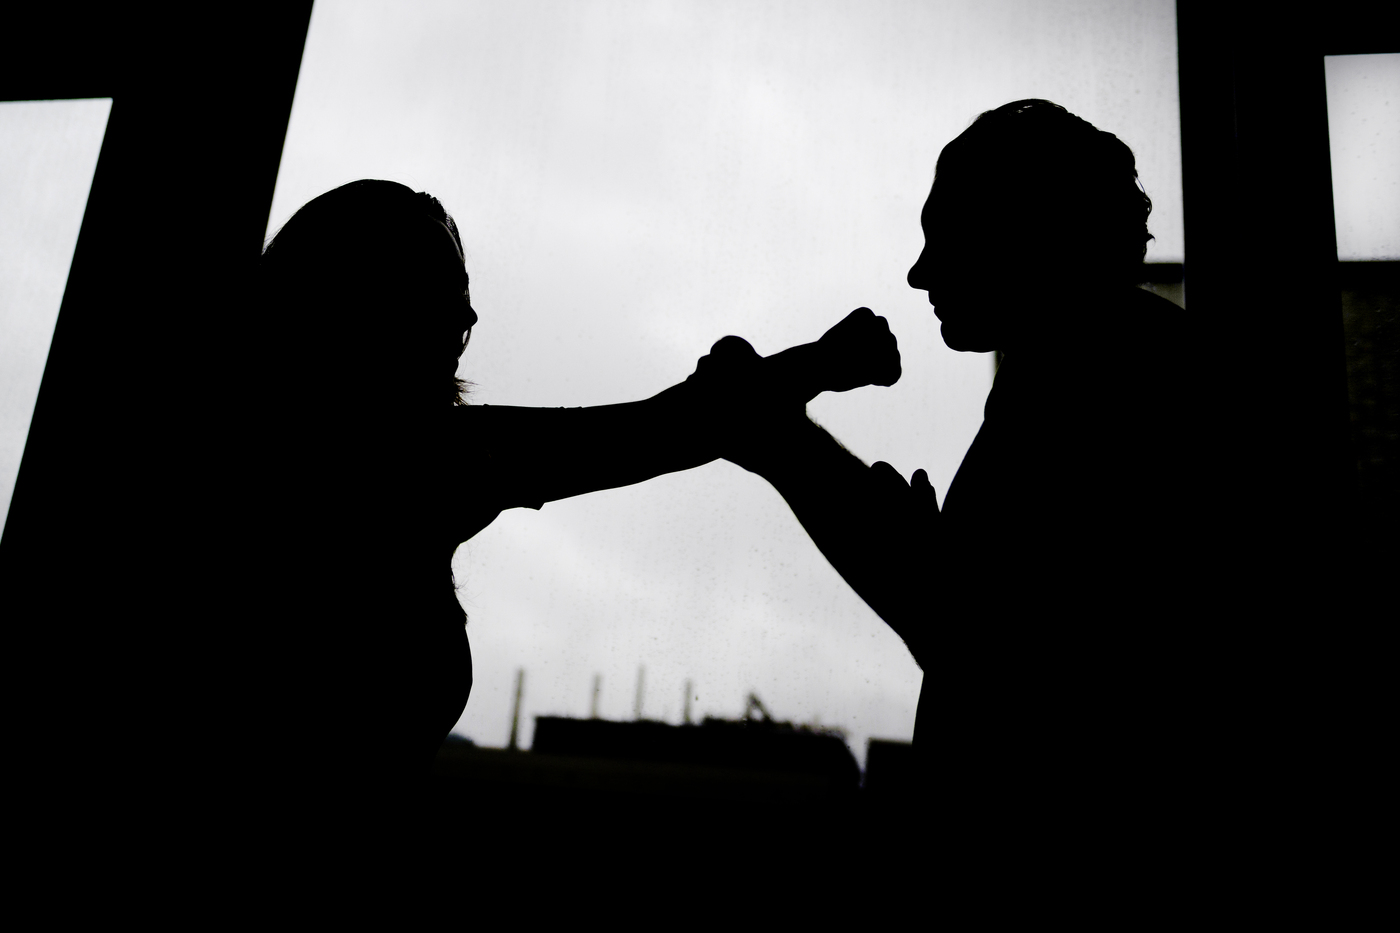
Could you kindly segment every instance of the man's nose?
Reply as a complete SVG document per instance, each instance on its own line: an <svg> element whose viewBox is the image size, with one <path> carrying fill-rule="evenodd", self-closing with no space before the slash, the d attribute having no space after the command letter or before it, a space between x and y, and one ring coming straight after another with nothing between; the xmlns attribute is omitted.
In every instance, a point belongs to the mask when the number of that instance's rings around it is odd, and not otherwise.
<svg viewBox="0 0 1400 933"><path fill-rule="evenodd" d="M916 289L926 290L924 265L925 253L921 252L920 256L909 270L906 279L910 287Z"/></svg>

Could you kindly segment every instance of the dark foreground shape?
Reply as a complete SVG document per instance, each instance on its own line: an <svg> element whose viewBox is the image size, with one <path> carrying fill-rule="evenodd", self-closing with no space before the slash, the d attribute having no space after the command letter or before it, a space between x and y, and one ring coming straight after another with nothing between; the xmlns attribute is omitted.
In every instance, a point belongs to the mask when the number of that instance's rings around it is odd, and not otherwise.
<svg viewBox="0 0 1400 933"><path fill-rule="evenodd" d="M904 800L890 791L908 780L895 758L910 751L907 743L877 742L865 783L879 783L883 790L862 789L855 760L839 735L772 722L708 720L698 725L674 726L658 722L619 722L539 717L532 751L478 747L455 737L444 744L434 765L427 805L432 810L432 837L422 844L437 865L494 872L504 857L518 860L525 877L581 878L602 875L642 877L657 871L683 881L750 869L758 890L783 899L796 889L820 902L839 893L811 883L823 877L835 882L843 899L871 875L884 873L883 892L895 876L923 866L923 853L909 847ZM463 847L469 839L493 841L487 846Z"/></svg>

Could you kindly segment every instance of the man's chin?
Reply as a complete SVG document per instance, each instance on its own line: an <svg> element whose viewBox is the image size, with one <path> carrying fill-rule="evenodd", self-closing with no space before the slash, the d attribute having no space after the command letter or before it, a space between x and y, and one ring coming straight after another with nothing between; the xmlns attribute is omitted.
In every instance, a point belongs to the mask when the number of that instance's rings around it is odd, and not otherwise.
<svg viewBox="0 0 1400 933"><path fill-rule="evenodd" d="M951 349L961 352L991 352L996 348L990 336L964 327L952 322L944 321L939 329L946 345Z"/></svg>

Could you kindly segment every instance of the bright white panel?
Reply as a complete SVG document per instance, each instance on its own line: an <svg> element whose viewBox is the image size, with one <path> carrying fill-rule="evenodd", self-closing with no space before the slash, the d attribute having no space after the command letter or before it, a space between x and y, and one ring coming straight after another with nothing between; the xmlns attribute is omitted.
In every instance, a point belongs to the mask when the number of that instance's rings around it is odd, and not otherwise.
<svg viewBox="0 0 1400 933"><path fill-rule="evenodd" d="M273 208L271 233L309 198L359 177L393 178L440 196L462 227L480 320L463 368L483 403L578 406L644 398L685 377L716 338L738 332L765 354L814 337L862 304L888 317L904 352L905 376L897 386L819 398L812 414L863 458L890 460L905 476L924 466L942 496L978 426L992 368L989 358L946 350L925 297L903 281L923 242L917 221L939 150L982 111L1021 97L1047 97L1120 136L1137 152L1144 182L1157 205L1151 259L1182 260L1182 237L1174 7L1172 2L969 0L954 2L319 3L315 6ZM588 714L593 673L603 673L602 714L630 718L638 664L647 666L645 715L678 721L684 679L696 681L696 714L737 715L750 688L780 717L845 726L860 757L868 736L909 737L921 675L900 642L826 564L779 498L764 482L726 463L504 517L459 550L454 565L468 612L478 680L459 730L483 743L505 744L516 666L526 667L524 742L538 713Z"/></svg>
<svg viewBox="0 0 1400 933"><path fill-rule="evenodd" d="M111 105L111 99L0 102L0 503L7 514Z"/></svg>
<svg viewBox="0 0 1400 933"><path fill-rule="evenodd" d="M1400 260L1400 53L1328 56L1324 60L1327 90L1328 119L1338 254L1339 260Z"/></svg>

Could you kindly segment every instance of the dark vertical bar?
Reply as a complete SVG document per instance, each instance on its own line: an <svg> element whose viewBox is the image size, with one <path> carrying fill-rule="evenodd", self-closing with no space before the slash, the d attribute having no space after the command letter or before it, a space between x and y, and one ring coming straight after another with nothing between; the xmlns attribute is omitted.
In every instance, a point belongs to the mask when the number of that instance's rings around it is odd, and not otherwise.
<svg viewBox="0 0 1400 933"><path fill-rule="evenodd" d="M253 439L238 426L240 384L255 375L240 369L248 310L245 290L259 257L312 3L241 4L236 11L190 8L99 13L61 6L8 34L24 47L0 76L3 94L110 96L114 99L0 549L0 589L5 595L12 688L22 696L18 761L45 794L65 795L68 815L109 818L137 812L159 794L150 821L189 802L208 734L239 735L238 717L260 690L260 676L247 665L257 652L276 654L275 642L249 648L257 619L234 610L237 593L257 590L250 534L238 524L239 455ZM105 779L59 763L79 754L106 762Z"/></svg>
<svg viewBox="0 0 1400 933"><path fill-rule="evenodd" d="M524 669L519 668L517 674L513 705L512 717L508 748L512 750L518 750L519 746L518 742L520 717L523 695Z"/></svg>
<svg viewBox="0 0 1400 933"><path fill-rule="evenodd" d="M1356 491L1347 420L1346 380L1322 57L1338 22L1355 21L1357 5L1340 3L1318 8L1179 0L1177 7L1189 312L1202 342L1219 349L1219 370L1204 375L1218 392L1222 417L1215 427L1218 460L1201 466L1217 481L1215 497L1202 505L1203 551L1221 567L1219 595L1182 624L1182 637L1193 638L1201 659L1188 700L1196 706L1192 753L1215 769L1211 804L1263 846L1300 844L1310 852L1346 848L1317 838L1326 823L1339 828L1349 819L1331 812L1346 797L1364 809L1362 749L1374 742L1375 704L1364 697L1378 643L1351 619L1359 599L1357 573L1345 562L1356 531L1348 519ZM1293 813L1287 843L1269 811L1281 806Z"/></svg>
<svg viewBox="0 0 1400 933"><path fill-rule="evenodd" d="M1178 4L1184 193L1190 309L1202 340L1220 346L1220 371L1213 374L1224 411L1222 444L1229 480L1244 507L1241 517L1274 552L1305 553L1314 564L1334 546L1355 485L1346 427L1345 380L1321 51L1315 22L1260 5L1182 2Z"/></svg>

